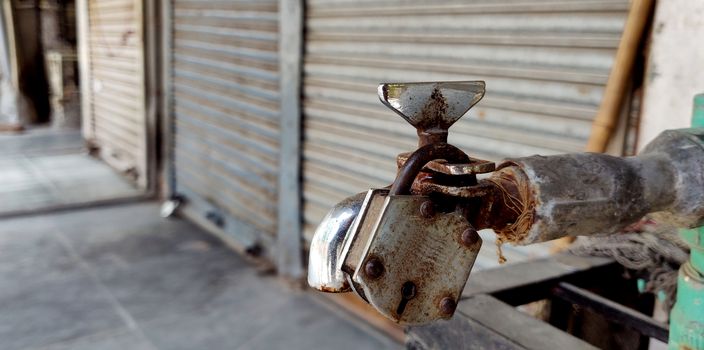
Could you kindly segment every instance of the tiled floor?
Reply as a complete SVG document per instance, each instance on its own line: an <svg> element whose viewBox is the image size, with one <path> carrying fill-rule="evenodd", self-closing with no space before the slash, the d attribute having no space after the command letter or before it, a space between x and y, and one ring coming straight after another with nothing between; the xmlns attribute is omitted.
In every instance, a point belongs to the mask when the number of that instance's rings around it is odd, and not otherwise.
<svg viewBox="0 0 704 350"><path fill-rule="evenodd" d="M16 135L0 135L0 213L17 212L69 204L82 203L119 197L134 196L140 193L130 183L104 163L86 154L82 147L83 142L78 131L57 131L45 129L39 129Z"/></svg>
<svg viewBox="0 0 704 350"><path fill-rule="evenodd" d="M177 219L160 219L156 203L144 203L31 217L0 220L0 349L151 349L377 349L400 348L400 345L321 304L315 294L292 290L277 281L275 277L262 275L252 266L212 237L187 222Z"/></svg>

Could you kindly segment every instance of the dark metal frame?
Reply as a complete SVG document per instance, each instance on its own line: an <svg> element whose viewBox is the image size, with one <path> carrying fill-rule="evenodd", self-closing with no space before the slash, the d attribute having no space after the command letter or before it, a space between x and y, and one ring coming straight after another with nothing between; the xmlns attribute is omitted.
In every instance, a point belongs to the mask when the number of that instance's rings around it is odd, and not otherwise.
<svg viewBox="0 0 704 350"><path fill-rule="evenodd" d="M637 331L640 335L666 341L668 336L668 326L655 320L641 312L608 299L587 289L603 287L621 277L624 269L610 259L579 257L565 253L538 260L489 270L478 271L471 276L453 319L407 329L407 348L414 349L594 349L594 346L548 323L535 318L514 307L543 299L550 299L590 310L609 321Z"/></svg>

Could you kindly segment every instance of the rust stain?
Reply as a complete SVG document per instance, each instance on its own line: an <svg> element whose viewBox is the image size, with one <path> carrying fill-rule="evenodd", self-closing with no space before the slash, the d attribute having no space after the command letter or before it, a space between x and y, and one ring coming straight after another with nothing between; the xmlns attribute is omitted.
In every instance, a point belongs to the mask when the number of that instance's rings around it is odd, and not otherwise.
<svg viewBox="0 0 704 350"><path fill-rule="evenodd" d="M327 293L339 293L342 291L340 290L345 290L349 289L349 284L345 281L340 289L333 288L325 286L321 286L320 285L319 290Z"/></svg>
<svg viewBox="0 0 704 350"><path fill-rule="evenodd" d="M130 29L122 33L120 43L120 45L125 46L128 44L129 38L135 34L135 31Z"/></svg>
<svg viewBox="0 0 704 350"><path fill-rule="evenodd" d="M493 222L491 227L497 234L497 243L503 243L508 242L515 243L520 241L526 237L534 222L535 216L534 210L535 206L533 194L534 190L529 182L520 169L514 166L508 166L500 171L495 173L488 181L494 184L498 190L495 199L500 205L496 206L500 213L492 213L493 217L503 218L503 220Z"/></svg>
<svg viewBox="0 0 704 350"><path fill-rule="evenodd" d="M421 111L416 127L419 138L419 145L424 145L439 142L447 142L448 129L452 125L454 121L447 120L446 116L448 108L447 101L438 87L436 86L432 92L430 98Z"/></svg>
<svg viewBox="0 0 704 350"><path fill-rule="evenodd" d="M448 106L447 101L440 90L436 87L431 94L430 99L423 108L421 114L420 122L418 125L419 128L426 128L436 126L444 127L446 123L444 121Z"/></svg>

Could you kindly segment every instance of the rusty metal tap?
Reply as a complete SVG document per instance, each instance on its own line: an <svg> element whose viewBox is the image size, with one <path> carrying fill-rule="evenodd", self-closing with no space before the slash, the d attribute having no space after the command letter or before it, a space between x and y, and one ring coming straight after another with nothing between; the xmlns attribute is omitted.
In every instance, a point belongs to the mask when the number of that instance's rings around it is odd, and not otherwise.
<svg viewBox="0 0 704 350"><path fill-rule="evenodd" d="M682 227L697 227L704 223L704 129L671 130L663 133L638 156L622 158L602 154L584 153L506 159L497 166L492 162L471 157L447 142L449 128L483 97L485 84L480 81L412 83L381 84L378 89L380 100L418 130L419 143L416 151L399 154L397 158L398 174L391 187L370 190L346 199L330 211L316 230L310 249L308 281L312 287L325 292L346 292L353 291L387 317L402 324L420 324L452 316L482 243L476 230L493 229L501 243L531 244L569 235L584 235L615 232L649 213L656 213L661 219ZM491 173L479 181L476 174Z"/></svg>
<svg viewBox="0 0 704 350"><path fill-rule="evenodd" d="M451 317L481 244L481 240L463 212L466 206L450 198L443 200L419 192L420 184L427 187L431 184L451 188L477 185L476 174L494 170L494 163L471 158L459 149L447 143L448 129L484 96L485 84L481 81L461 82L413 83L380 84L378 90L380 100L415 128L419 137L419 147L415 152L398 155L399 174L389 189L376 189L348 198L329 212L317 229L311 244L308 280L311 286L324 292L341 292L354 291L388 317L402 323L424 323L434 319Z"/></svg>

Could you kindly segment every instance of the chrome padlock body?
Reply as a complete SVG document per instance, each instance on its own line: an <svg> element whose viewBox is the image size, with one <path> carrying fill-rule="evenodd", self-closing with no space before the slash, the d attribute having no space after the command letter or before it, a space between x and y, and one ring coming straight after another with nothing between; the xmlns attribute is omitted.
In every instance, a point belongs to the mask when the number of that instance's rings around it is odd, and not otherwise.
<svg viewBox="0 0 704 350"><path fill-rule="evenodd" d="M336 205L328 212L316 229L309 250L308 284L317 290L329 293L342 293L352 291L350 277L357 265L352 266L351 269L344 269L343 260L350 250L357 256L362 255L364 246L358 248L354 243L359 241L360 222L373 222L375 219L363 220L369 215L378 215L381 209L380 205L388 193L388 189L372 189L347 198Z"/></svg>
<svg viewBox="0 0 704 350"><path fill-rule="evenodd" d="M363 192L347 198L330 209L316 229L309 250L309 256L308 283L311 287L324 292L333 293L339 293L351 291L348 277L340 270L341 254L344 244L347 239L349 229L358 216L367 193Z"/></svg>
<svg viewBox="0 0 704 350"><path fill-rule="evenodd" d="M342 271L352 278L351 285L356 292L385 316L401 324L419 324L452 317L482 243L481 239L464 217L457 211L445 213L420 208L433 204L429 197L412 195L390 195L384 190L372 190L360 213L350 229L342 256Z"/></svg>

